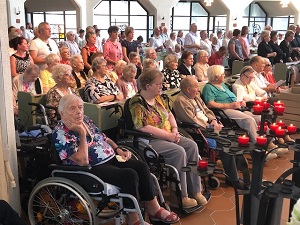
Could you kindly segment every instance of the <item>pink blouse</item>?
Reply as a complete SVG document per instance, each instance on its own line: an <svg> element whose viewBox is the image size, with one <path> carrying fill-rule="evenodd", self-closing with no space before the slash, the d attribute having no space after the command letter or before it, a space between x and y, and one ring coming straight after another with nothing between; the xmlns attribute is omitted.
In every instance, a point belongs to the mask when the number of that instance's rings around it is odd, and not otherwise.
<svg viewBox="0 0 300 225"><path fill-rule="evenodd" d="M117 42L111 42L109 38L105 43L104 46L103 51L104 55L104 59L109 59L116 62L123 59L122 47L120 42L116 41ZM114 66L114 64L110 62L107 61L107 66L109 70L113 70Z"/></svg>

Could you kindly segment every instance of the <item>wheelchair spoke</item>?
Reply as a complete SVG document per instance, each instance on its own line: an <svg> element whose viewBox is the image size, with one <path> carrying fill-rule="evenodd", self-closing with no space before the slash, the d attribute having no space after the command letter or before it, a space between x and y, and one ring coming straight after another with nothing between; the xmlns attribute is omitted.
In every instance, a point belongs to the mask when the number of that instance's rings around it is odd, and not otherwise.
<svg viewBox="0 0 300 225"><path fill-rule="evenodd" d="M34 224L42 225L43 224L55 224L70 225L89 224L93 221L91 212L90 203L85 198L82 194L63 184L48 184L41 187L37 190L34 190L34 194L31 198L30 204L32 208L32 212L29 213L29 216L33 216Z"/></svg>

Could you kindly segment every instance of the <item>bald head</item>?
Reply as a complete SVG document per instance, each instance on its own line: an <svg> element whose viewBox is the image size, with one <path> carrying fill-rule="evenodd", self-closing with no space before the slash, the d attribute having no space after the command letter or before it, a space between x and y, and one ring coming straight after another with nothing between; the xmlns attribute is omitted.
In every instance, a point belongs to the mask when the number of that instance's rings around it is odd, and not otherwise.
<svg viewBox="0 0 300 225"><path fill-rule="evenodd" d="M265 64L264 59L260 56L256 56L252 58L251 58L250 62L250 66L258 73L260 73L264 70Z"/></svg>
<svg viewBox="0 0 300 225"><path fill-rule="evenodd" d="M194 76L185 76L187 77L183 79L180 84L180 88L182 92L188 96L189 96L188 89L191 87L195 87L199 86L198 82Z"/></svg>

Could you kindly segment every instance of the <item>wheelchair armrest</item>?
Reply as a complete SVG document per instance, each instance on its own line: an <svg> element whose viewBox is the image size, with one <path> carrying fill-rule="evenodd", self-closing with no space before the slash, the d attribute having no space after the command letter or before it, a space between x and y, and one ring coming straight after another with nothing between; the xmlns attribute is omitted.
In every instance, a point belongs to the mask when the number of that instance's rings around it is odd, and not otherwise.
<svg viewBox="0 0 300 225"><path fill-rule="evenodd" d="M89 166L85 166L69 165L62 165L53 164L49 165L49 168L52 169L58 169L68 171L82 171L87 172L91 171L92 167L93 166L87 165Z"/></svg>
<svg viewBox="0 0 300 225"><path fill-rule="evenodd" d="M185 122L177 122L180 127L185 128L198 128L202 129L202 128L199 124L195 123Z"/></svg>
<svg viewBox="0 0 300 225"><path fill-rule="evenodd" d="M140 137L147 138L152 138L152 134L147 133L135 130L124 130L124 134L125 132L126 134Z"/></svg>

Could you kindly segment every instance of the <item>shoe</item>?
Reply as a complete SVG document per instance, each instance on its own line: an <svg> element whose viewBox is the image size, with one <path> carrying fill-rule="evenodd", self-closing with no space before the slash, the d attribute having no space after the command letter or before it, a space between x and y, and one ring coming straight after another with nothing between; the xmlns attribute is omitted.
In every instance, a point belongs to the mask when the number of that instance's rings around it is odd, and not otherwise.
<svg viewBox="0 0 300 225"><path fill-rule="evenodd" d="M197 206L198 204L196 200L191 198L182 198L182 202L183 208L189 209L190 208Z"/></svg>
<svg viewBox="0 0 300 225"><path fill-rule="evenodd" d="M195 200L197 201L198 205L202 205L202 206L207 204L207 199L200 193L198 193L194 195Z"/></svg>
<svg viewBox="0 0 300 225"><path fill-rule="evenodd" d="M289 135L287 135L284 137L284 141L287 142L295 142L294 138L293 140Z"/></svg>
<svg viewBox="0 0 300 225"><path fill-rule="evenodd" d="M267 148L268 152L269 151L273 149L279 147L272 142L270 142Z"/></svg>
<svg viewBox="0 0 300 225"><path fill-rule="evenodd" d="M278 157L276 153L271 152L270 154L269 152L265 160L265 161L269 161L270 160ZM267 153L266 152L266 154L267 154Z"/></svg>
<svg viewBox="0 0 300 225"><path fill-rule="evenodd" d="M161 216L162 211L166 210L166 209L162 207L154 214L156 215L149 215L151 221L156 222L164 222L162 223L170 224L177 223L180 219L176 213L172 212L170 212L170 214L164 218L162 218L162 214Z"/></svg>
<svg viewBox="0 0 300 225"><path fill-rule="evenodd" d="M226 186L227 185L233 187L234 187L239 190L245 190L245 185L243 181L239 179L239 180L231 182L227 179L225 179Z"/></svg>
<svg viewBox="0 0 300 225"><path fill-rule="evenodd" d="M276 153L278 156L285 154L289 152L288 148L278 148L273 151L272 152L272 153Z"/></svg>

